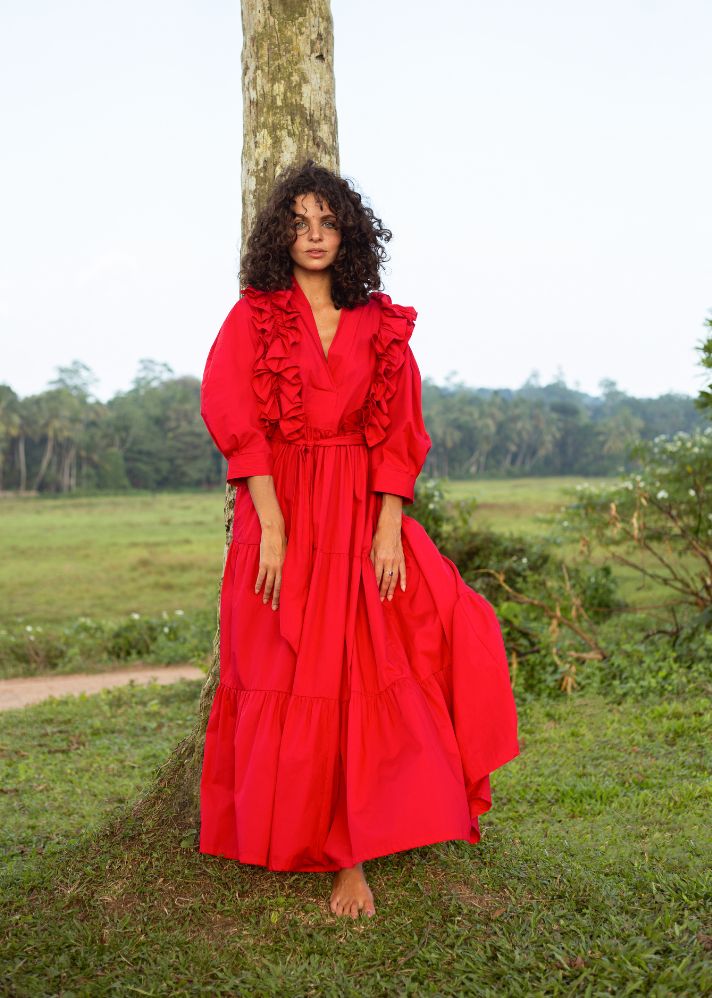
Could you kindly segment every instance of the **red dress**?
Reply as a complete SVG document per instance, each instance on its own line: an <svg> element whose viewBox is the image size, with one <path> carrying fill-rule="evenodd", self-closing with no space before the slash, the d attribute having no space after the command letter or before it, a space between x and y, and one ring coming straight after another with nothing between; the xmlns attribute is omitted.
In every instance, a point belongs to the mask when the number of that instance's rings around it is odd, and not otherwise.
<svg viewBox="0 0 712 998"><path fill-rule="evenodd" d="M491 807L489 774L518 755L517 714L499 625L490 604L463 581L454 562L442 555L419 522L404 513L401 527L408 586L382 602L369 554L384 492L402 495L405 506L413 501L415 483L431 445L422 417L420 373L409 343L416 310L393 304L387 294L371 293L369 304L342 310L337 331L326 357L307 297L293 278L291 289L267 293L250 288L230 311L210 351L203 376L201 413L213 440L228 461L227 480L237 485L232 542L225 563L220 606L220 677L207 726L201 782L200 851L275 870L331 871L382 855L447 840L479 841L478 816ZM261 531L245 477L272 474L288 537L278 610L255 592Z"/></svg>

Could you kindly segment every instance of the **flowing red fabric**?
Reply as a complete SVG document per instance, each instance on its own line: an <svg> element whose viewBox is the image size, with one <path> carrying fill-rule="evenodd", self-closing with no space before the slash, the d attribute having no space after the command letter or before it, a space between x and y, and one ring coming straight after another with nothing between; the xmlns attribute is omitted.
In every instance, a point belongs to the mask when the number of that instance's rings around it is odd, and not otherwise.
<svg viewBox="0 0 712 998"><path fill-rule="evenodd" d="M332 871L382 855L447 840L480 841L478 816L491 808L490 773L518 755L517 716L501 632L491 605L463 581L454 562L442 555L421 524L404 512L401 529L408 585L381 603L370 551L384 492L401 495L407 508L431 444L422 416L420 372L409 343L417 314L413 308L393 304L387 294L371 293L369 304L342 310L337 331L326 356L308 300L294 278L290 289L267 293L249 287L231 310L209 352L202 384L201 413L214 442L228 461L227 479L237 486L232 541L226 558L220 604L220 677L207 726L201 782L200 851L275 870ZM259 568L260 525L245 478L272 474L288 537L278 610L253 591Z"/></svg>

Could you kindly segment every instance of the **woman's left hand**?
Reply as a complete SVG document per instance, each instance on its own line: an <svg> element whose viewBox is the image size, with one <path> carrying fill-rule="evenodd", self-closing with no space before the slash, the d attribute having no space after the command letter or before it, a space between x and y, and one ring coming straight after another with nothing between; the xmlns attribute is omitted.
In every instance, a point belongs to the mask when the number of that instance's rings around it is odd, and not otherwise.
<svg viewBox="0 0 712 998"><path fill-rule="evenodd" d="M402 509L394 511L384 506L378 520L377 527L374 533L370 556L376 575L376 580L379 587L381 602L385 598L392 600L398 578L400 577L401 590L406 591L406 568L401 536Z"/></svg>

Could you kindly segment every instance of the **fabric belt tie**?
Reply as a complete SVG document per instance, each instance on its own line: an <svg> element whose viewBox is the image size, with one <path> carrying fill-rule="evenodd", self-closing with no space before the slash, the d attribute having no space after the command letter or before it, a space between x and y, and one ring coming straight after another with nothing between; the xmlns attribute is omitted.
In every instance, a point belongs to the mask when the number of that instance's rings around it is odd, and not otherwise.
<svg viewBox="0 0 712 998"><path fill-rule="evenodd" d="M290 530L283 569L279 611L279 625L281 634L290 644L296 654L299 650L305 612L312 574L314 537L313 524L313 484L315 468L314 447L353 445L366 445L366 439L363 433L357 431L316 438L309 435L303 440L288 440L278 431L271 437L274 441L298 448L297 473L292 508Z"/></svg>

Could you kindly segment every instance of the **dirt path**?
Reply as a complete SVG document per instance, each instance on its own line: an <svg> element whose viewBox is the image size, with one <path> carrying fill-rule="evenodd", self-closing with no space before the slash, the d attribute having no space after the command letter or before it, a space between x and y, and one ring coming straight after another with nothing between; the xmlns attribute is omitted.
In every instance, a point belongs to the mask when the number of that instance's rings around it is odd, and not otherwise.
<svg viewBox="0 0 712 998"><path fill-rule="evenodd" d="M188 665L140 666L103 673L89 674L74 674L50 676L22 677L0 680L0 710L14 709L37 703L49 698L83 693L94 694L104 689L126 685L132 682L143 684L153 681L161 685L169 684L181 679L205 679L205 674L200 668Z"/></svg>

